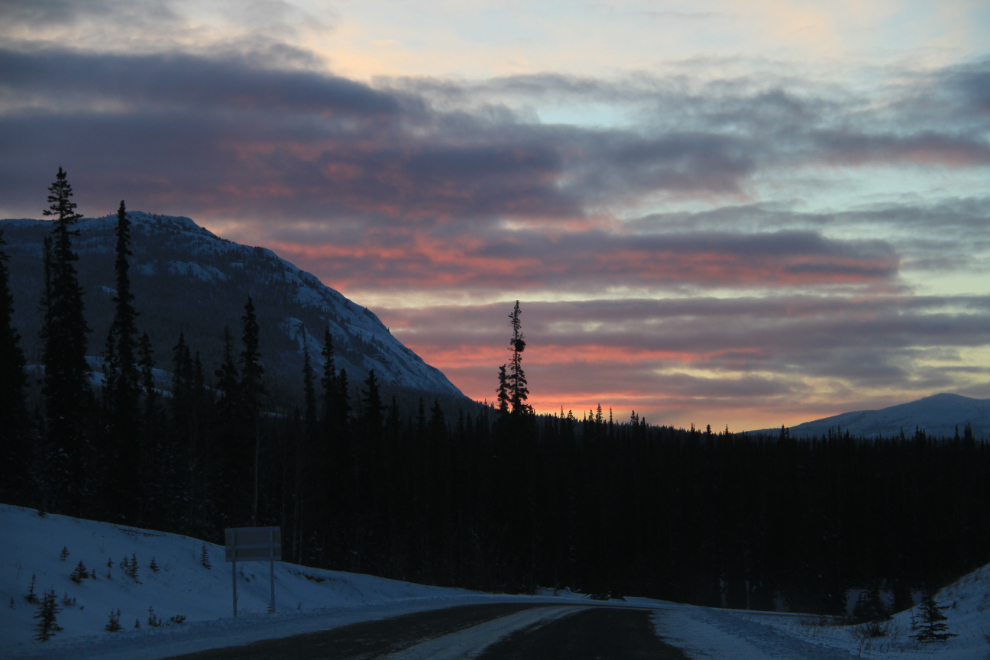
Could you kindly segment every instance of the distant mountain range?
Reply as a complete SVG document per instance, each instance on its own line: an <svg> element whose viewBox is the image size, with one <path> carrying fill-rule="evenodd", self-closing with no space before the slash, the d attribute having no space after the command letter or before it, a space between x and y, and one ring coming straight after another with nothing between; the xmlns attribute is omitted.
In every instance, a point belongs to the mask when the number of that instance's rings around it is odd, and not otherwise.
<svg viewBox="0 0 990 660"><path fill-rule="evenodd" d="M308 350L316 373L322 376L324 328L330 328L336 351L336 367L346 369L352 385L359 385L371 368L385 385L463 400L463 395L439 370L431 366L395 338L372 311L358 305L267 249L242 245L217 237L188 218L131 212L132 236L131 278L140 331L147 331L154 347L158 367L170 372L172 351L181 333L192 352L199 352L209 377L221 361L224 328L228 326L234 340L235 357L240 353L241 321L248 295L253 297L261 330L261 350L267 377L289 391L299 388L303 350ZM42 242L52 223L38 220L0 220L9 257L15 308L14 322L22 337L22 346L30 363L39 363L41 315L39 310L43 281ZM99 358L112 317L113 269L116 215L81 220L76 227L82 232L74 241L88 324L91 328L88 354Z"/></svg>
<svg viewBox="0 0 990 660"><path fill-rule="evenodd" d="M877 410L854 411L789 427L791 437L805 437L827 435L830 430L848 431L852 435L864 437L892 437L900 434L902 430L908 438L914 435L916 429L924 430L929 436L942 437L953 437L957 430L961 437L968 423L977 439L986 439L990 430L990 399L977 399L949 393L941 393L914 401ZM772 433L775 429L768 429L761 432Z"/></svg>

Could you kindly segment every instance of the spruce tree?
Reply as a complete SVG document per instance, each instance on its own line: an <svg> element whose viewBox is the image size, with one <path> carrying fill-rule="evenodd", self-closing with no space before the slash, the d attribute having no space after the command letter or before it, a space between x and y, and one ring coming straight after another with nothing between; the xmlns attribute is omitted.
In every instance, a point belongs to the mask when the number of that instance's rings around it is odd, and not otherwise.
<svg viewBox="0 0 990 660"><path fill-rule="evenodd" d="M146 398L146 404L152 397L156 396L153 369L154 371L154 358L153 349L147 332L144 332L140 339L138 350L139 354L140 382Z"/></svg>
<svg viewBox="0 0 990 660"><path fill-rule="evenodd" d="M522 354L525 348L526 344L521 328L521 314L520 303L516 301L514 309L509 316L513 333L509 343L512 354L506 379L512 415L520 415L531 413L532 409L526 402L529 394L526 377L521 364Z"/></svg>
<svg viewBox="0 0 990 660"><path fill-rule="evenodd" d="M314 382L314 374L309 354L308 347L304 341L304 351L303 378L305 411L304 416L307 443L314 441L317 434L317 409L316 396Z"/></svg>
<svg viewBox="0 0 990 660"><path fill-rule="evenodd" d="M33 618L38 619L39 623L36 626L36 631L35 640L44 642L49 640L58 632L64 629L57 624L57 614L62 610L57 602L54 589L44 593L42 601L37 612Z"/></svg>
<svg viewBox="0 0 990 660"><path fill-rule="evenodd" d="M310 501L312 495L310 491L313 462L315 458L313 449L318 441L317 406L313 371L304 332L303 351L303 389L305 409L304 414L304 433L296 434L294 476L295 485L294 502L294 532L293 551L296 562L302 561L304 540L307 536L304 531L305 526L310 525L308 508L306 504Z"/></svg>
<svg viewBox="0 0 990 660"><path fill-rule="evenodd" d="M229 327L225 326L223 336L223 350L221 364L215 373L217 380L216 387L220 394L218 406L222 424L231 424L237 415L239 385L239 374L233 356L232 336Z"/></svg>
<svg viewBox="0 0 990 660"><path fill-rule="evenodd" d="M9 279L8 256L3 249L5 242L0 228L0 421L0 470L0 501L16 504L26 504L30 496L30 472L32 448L28 413L25 404L25 389L27 382L25 357L19 345L20 336L12 325L13 303Z"/></svg>
<svg viewBox="0 0 990 660"><path fill-rule="evenodd" d="M163 516L171 512L165 494L171 480L166 467L165 445L161 411L159 403L160 395L155 386L154 372L155 364L153 347L149 335L145 331L139 340L138 349L141 388L145 397L141 411L141 491L142 495L140 504L142 523L162 529Z"/></svg>
<svg viewBox="0 0 990 660"><path fill-rule="evenodd" d="M141 447L137 440L140 435L140 373L136 364L137 332L135 323L137 316L132 304L134 297L130 290L128 255L132 254L130 248L130 225L124 201L122 199L117 212L115 269L116 279L116 293L112 300L115 306L114 317L109 330L106 345L105 385L104 390L107 416L106 465L108 476L103 486L111 493L128 495L113 498L119 516L124 520L132 522L136 520L139 509L139 504Z"/></svg>
<svg viewBox="0 0 990 660"><path fill-rule="evenodd" d="M375 511L377 504L380 500L382 491L382 468L383 416L384 408L380 393L380 387L375 371L371 369L364 383L366 389L362 389L362 414L358 431L355 435L355 469L358 485L359 506L363 513L370 514ZM370 516L362 516L362 523L367 524Z"/></svg>
<svg viewBox="0 0 990 660"><path fill-rule="evenodd" d="M324 394L323 401L323 409L324 419L328 419L331 415L335 408L336 382L335 355L332 337L328 326L326 326L324 336L324 345L321 353L324 358L323 375L321 382Z"/></svg>
<svg viewBox="0 0 990 660"><path fill-rule="evenodd" d="M42 329L44 373L43 388L48 449L49 487L57 508L81 515L86 495L86 467L90 452L90 439L87 432L92 397L89 367L85 358L89 328L85 320L82 293L74 263L79 258L72 248L72 238L79 235L79 230L72 228L82 216L75 212L76 204L71 201L72 191L64 171L59 167L56 180L49 188L49 208L44 210L44 215L54 217L51 239L46 248L46 290L42 308L45 312Z"/></svg>
<svg viewBox="0 0 990 660"><path fill-rule="evenodd" d="M509 397L510 399L508 384L507 380L506 365L504 364L499 367L499 373L498 377L499 385L497 389L498 412L502 415L509 413Z"/></svg>
<svg viewBox="0 0 990 660"><path fill-rule="evenodd" d="M242 317L243 329L242 341L244 348L241 354L241 376L240 389L243 417L249 422L253 435L254 446L252 516L252 521L256 520L258 515L261 438L260 422L261 400L265 391L262 381L264 370L260 360L260 331L252 299L249 295L245 308L245 313Z"/></svg>
<svg viewBox="0 0 990 660"><path fill-rule="evenodd" d="M326 506L314 508L314 514L319 518L312 520L315 529L319 529L321 534L326 534L325 530L343 527L347 499L352 496L351 461L347 432L347 420L349 413L347 398L346 372L342 370L338 373L335 367L335 351L332 336L328 326L324 331L322 393L322 439L314 449L315 466L326 478L313 481L318 491L313 493L314 501L326 502ZM339 533L327 537L338 541L335 545L324 544L326 554L338 560L343 561L343 547Z"/></svg>
<svg viewBox="0 0 990 660"><path fill-rule="evenodd" d="M367 389L362 390L362 397L363 411L362 418L364 429L367 435L376 437L381 434L382 426L382 418L383 406L380 394L380 387L374 369L370 369L364 384Z"/></svg>
<svg viewBox="0 0 990 660"><path fill-rule="evenodd" d="M119 622L121 614L119 609L115 612L111 609L108 622L104 627L104 631L113 633L121 631L123 628Z"/></svg>
<svg viewBox="0 0 990 660"><path fill-rule="evenodd" d="M912 620L912 629L915 634L909 636L921 642L930 643L938 641L942 642L959 635L948 632L947 619L943 612L944 607L939 606L930 592L926 592L922 599L920 617Z"/></svg>
<svg viewBox="0 0 990 660"><path fill-rule="evenodd" d="M220 367L214 373L219 396L216 402L216 428L215 435L219 460L216 469L223 492L223 505L232 517L242 519L247 501L243 494L243 488L250 478L250 454L245 444L245 436L249 431L246 426L248 422L241 413L240 375L235 362L232 334L228 326L223 329L223 349Z"/></svg>

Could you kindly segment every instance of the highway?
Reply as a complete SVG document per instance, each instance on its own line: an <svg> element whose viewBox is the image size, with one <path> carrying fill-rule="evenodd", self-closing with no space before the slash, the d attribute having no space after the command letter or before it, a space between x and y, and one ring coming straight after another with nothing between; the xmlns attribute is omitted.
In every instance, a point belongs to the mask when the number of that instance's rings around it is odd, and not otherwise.
<svg viewBox="0 0 990 660"><path fill-rule="evenodd" d="M482 660L566 659L571 660L634 659L684 660L688 656L657 638L650 618L657 610L609 606L499 603L455 607L366 622L324 631L177 656L169 660L362 660L380 658L395 660L459 660L463 658Z"/></svg>

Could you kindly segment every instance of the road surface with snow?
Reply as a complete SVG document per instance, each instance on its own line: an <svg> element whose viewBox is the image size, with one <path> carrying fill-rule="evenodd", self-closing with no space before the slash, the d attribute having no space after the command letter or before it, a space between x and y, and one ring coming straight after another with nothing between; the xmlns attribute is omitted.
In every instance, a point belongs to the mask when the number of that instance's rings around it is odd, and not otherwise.
<svg viewBox="0 0 990 660"><path fill-rule="evenodd" d="M484 660L525 659L560 659L578 660L610 657L631 659L644 658L682 660L687 658L681 651L662 642L655 633L649 608L593 607L578 604L540 605L529 603L499 604L463 606L362 623L332 630L173 657L171 660L267 660L271 658L292 658L296 660L352 660L385 656L392 660L461 660L465 658Z"/></svg>

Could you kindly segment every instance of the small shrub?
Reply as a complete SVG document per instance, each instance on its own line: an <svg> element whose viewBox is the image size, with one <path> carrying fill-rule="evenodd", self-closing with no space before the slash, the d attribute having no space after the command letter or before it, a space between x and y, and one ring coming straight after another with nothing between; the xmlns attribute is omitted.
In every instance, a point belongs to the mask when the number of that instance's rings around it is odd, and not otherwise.
<svg viewBox="0 0 990 660"><path fill-rule="evenodd" d="M200 562L203 567L209 570L212 568L209 558L208 550L205 543L203 543L200 558Z"/></svg>
<svg viewBox="0 0 990 660"><path fill-rule="evenodd" d="M134 580L137 581L138 567L138 563L136 557L136 553L134 553L126 569L125 568L125 573Z"/></svg>
<svg viewBox="0 0 990 660"><path fill-rule="evenodd" d="M77 584L79 584L85 579L89 579L89 573L86 569L81 559L76 567L70 575L70 579Z"/></svg>
<svg viewBox="0 0 990 660"><path fill-rule="evenodd" d="M328 578L305 573L299 573L308 580L313 581L319 584L327 580Z"/></svg>
<svg viewBox="0 0 990 660"><path fill-rule="evenodd" d="M111 610L108 623L105 626L105 631L113 633L120 632L123 628L119 622L121 614L119 609L115 612Z"/></svg>
<svg viewBox="0 0 990 660"><path fill-rule="evenodd" d="M869 621L854 627L853 632L854 636L860 640L871 639L875 639L889 636L891 632L891 623L883 621Z"/></svg>
<svg viewBox="0 0 990 660"><path fill-rule="evenodd" d="M64 562L69 555L70 554L65 545L59 554L59 556L60 560Z"/></svg>
<svg viewBox="0 0 990 660"><path fill-rule="evenodd" d="M76 598L70 598L66 592L62 599L62 605L66 607L72 607L76 605Z"/></svg>
<svg viewBox="0 0 990 660"><path fill-rule="evenodd" d="M160 627L162 624L162 620L156 616L153 610L153 607L149 606L149 616L147 621L149 626L154 627Z"/></svg>
<svg viewBox="0 0 990 660"><path fill-rule="evenodd" d="M156 562L155 558L153 556L152 558L149 567L150 570L155 573L159 572L160 569Z"/></svg>
<svg viewBox="0 0 990 660"><path fill-rule="evenodd" d="M181 624L187 619L186 615L175 615L170 617L167 625L177 624Z"/></svg>
<svg viewBox="0 0 990 660"><path fill-rule="evenodd" d="M39 602L37 597L35 593L35 582L36 576L32 574L31 582L29 586L27 595L25 597L26 601L31 604L38 604Z"/></svg>
<svg viewBox="0 0 990 660"><path fill-rule="evenodd" d="M141 627L139 619L136 619L135 622L134 628L136 629L140 629Z"/></svg>
<svg viewBox="0 0 990 660"><path fill-rule="evenodd" d="M107 567L108 569L112 569L113 563L112 558L108 558L107 565Z"/></svg>
<svg viewBox="0 0 990 660"><path fill-rule="evenodd" d="M879 622L889 620L890 616L881 597L879 585L875 583L872 587L861 592L855 605L852 616L854 623L861 624Z"/></svg>
<svg viewBox="0 0 990 660"><path fill-rule="evenodd" d="M43 593L43 598L38 611L33 618L39 619L36 629L35 640L44 642L50 640L54 634L63 630L57 623L57 614L61 610L56 600L54 589L49 590L51 591Z"/></svg>

